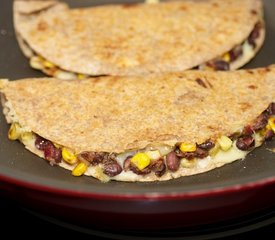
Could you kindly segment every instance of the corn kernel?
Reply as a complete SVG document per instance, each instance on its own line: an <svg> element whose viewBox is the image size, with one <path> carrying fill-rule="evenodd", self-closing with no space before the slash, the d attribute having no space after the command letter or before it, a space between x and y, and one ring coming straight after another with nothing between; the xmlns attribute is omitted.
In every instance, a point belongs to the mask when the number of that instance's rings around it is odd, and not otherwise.
<svg viewBox="0 0 275 240"><path fill-rule="evenodd" d="M219 143L216 143L214 147L209 151L209 155L212 157L215 157L218 152L219 152L220 148L220 147Z"/></svg>
<svg viewBox="0 0 275 240"><path fill-rule="evenodd" d="M153 151L147 151L146 154L150 159L154 160L158 160L161 156L159 151L157 150Z"/></svg>
<svg viewBox="0 0 275 240"><path fill-rule="evenodd" d="M63 160L69 164L73 165L74 164L77 162L77 158L75 154L74 154L72 150L65 148L63 148L62 151L62 156Z"/></svg>
<svg viewBox="0 0 275 240"><path fill-rule="evenodd" d="M97 166L95 166L95 177L101 181L101 182L105 183L110 181L110 177L105 174L104 173L101 167Z"/></svg>
<svg viewBox="0 0 275 240"><path fill-rule="evenodd" d="M220 146L223 151L227 151L231 148L233 143L231 139L226 136L223 136L218 139L217 140Z"/></svg>
<svg viewBox="0 0 275 240"><path fill-rule="evenodd" d="M11 140L16 140L20 138L22 130L21 132L21 126L17 123L12 123L12 124L8 132L8 138Z"/></svg>
<svg viewBox="0 0 275 240"><path fill-rule="evenodd" d="M271 128L274 133L275 133L275 117L270 117L268 121L268 126Z"/></svg>
<svg viewBox="0 0 275 240"><path fill-rule="evenodd" d="M57 148L61 148L63 147L59 144L53 142L54 146Z"/></svg>
<svg viewBox="0 0 275 240"><path fill-rule="evenodd" d="M38 57L35 56L31 58L30 61L30 66L35 69L40 70L42 70L44 68L43 64Z"/></svg>
<svg viewBox="0 0 275 240"><path fill-rule="evenodd" d="M260 136L263 136L261 137L265 136L268 131L272 129L271 128L268 123L265 128L261 129L259 132Z"/></svg>
<svg viewBox="0 0 275 240"><path fill-rule="evenodd" d="M195 152L196 150L196 144L181 143L180 146L180 150L183 152Z"/></svg>
<svg viewBox="0 0 275 240"><path fill-rule="evenodd" d="M77 78L81 80L81 79L85 79L87 76L83 74L77 74Z"/></svg>
<svg viewBox="0 0 275 240"><path fill-rule="evenodd" d="M182 159L181 160L181 166L185 168L191 168L195 166L195 160L194 159L192 160L188 160L184 158Z"/></svg>
<svg viewBox="0 0 275 240"><path fill-rule="evenodd" d="M36 58L41 62L47 61L45 59L45 58L40 55L37 55Z"/></svg>
<svg viewBox="0 0 275 240"><path fill-rule="evenodd" d="M86 164L82 162L80 163L73 169L72 174L74 176L80 176L84 174L87 170L88 169L88 165L86 165Z"/></svg>
<svg viewBox="0 0 275 240"><path fill-rule="evenodd" d="M31 132L23 132L20 137L20 138L23 143L26 142L33 140L35 137L35 135Z"/></svg>
<svg viewBox="0 0 275 240"><path fill-rule="evenodd" d="M132 157L131 162L135 165L136 165L139 170L143 170L145 168L149 165L151 161L149 156L145 153L138 153Z"/></svg>
<svg viewBox="0 0 275 240"><path fill-rule="evenodd" d="M43 62L43 65L47 68L53 68L56 66L54 64L46 60Z"/></svg>
<svg viewBox="0 0 275 240"><path fill-rule="evenodd" d="M223 55L222 59L227 62L230 62L231 58L230 59L230 55L231 54L227 53Z"/></svg>

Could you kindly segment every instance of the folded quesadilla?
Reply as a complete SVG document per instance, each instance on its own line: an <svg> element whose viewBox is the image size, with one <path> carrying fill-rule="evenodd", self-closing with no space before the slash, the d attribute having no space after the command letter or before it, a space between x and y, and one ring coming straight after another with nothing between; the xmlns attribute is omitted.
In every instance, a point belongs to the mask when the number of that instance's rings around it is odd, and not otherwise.
<svg viewBox="0 0 275 240"><path fill-rule="evenodd" d="M2 97L3 111L7 120L11 125L8 136L12 140L20 140L30 151L47 160L52 164L71 170L74 176L89 175L104 181L112 180L125 181L161 181L204 172L245 157L249 152L274 136L275 126L275 65L268 68L227 72L201 71L190 71L143 77L129 77L108 76L89 79L68 81L53 78L29 79L14 81L2 80L0 86Z"/></svg>
<svg viewBox="0 0 275 240"><path fill-rule="evenodd" d="M84 78L89 76L104 75L141 75L150 73L175 72L193 68L197 69L231 70L237 69L253 58L264 42L265 34L265 27L261 0L206 0L200 1L192 0L163 2L158 4L126 4L108 5L77 9L70 9L66 4L56 1L19 1L14 2L14 21L19 43L24 53L30 60L30 64L33 68L41 70L48 75L64 79Z"/></svg>

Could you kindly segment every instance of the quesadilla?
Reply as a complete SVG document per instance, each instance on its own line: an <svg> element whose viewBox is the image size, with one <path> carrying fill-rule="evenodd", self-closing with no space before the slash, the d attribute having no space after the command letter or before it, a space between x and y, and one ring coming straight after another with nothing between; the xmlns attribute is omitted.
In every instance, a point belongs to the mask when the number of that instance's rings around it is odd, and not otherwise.
<svg viewBox="0 0 275 240"><path fill-rule="evenodd" d="M3 111L7 120L11 125L8 135L11 140L20 140L30 151L47 160L52 164L71 170L74 176L86 175L95 177L103 181L113 180L124 181L161 181L204 172L245 157L249 152L274 136L275 126L275 65L268 68L227 72L219 71L190 71L160 75L123 77L109 76L88 79L67 81L53 78L29 79L15 81L1 80L1 87Z"/></svg>
<svg viewBox="0 0 275 240"><path fill-rule="evenodd" d="M239 68L253 58L263 44L265 36L265 26L263 18L262 0L205 0L201 1L191 0L183 1L169 1L156 4L117 4L75 9L70 9L66 4L56 1L14 1L14 21L16 31L21 48L30 61L30 65L34 68L42 71L48 75L64 79L84 78L89 76L108 75L142 75L150 73L176 72L194 68L196 69L233 70Z"/></svg>

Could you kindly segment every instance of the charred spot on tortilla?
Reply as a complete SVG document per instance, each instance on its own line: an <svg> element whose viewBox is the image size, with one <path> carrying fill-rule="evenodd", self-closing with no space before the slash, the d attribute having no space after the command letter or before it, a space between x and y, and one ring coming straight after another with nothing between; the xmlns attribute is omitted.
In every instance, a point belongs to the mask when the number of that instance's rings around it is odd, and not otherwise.
<svg viewBox="0 0 275 240"><path fill-rule="evenodd" d="M196 81L199 85L205 88L207 88L207 86L202 79L198 78L197 77Z"/></svg>
<svg viewBox="0 0 275 240"><path fill-rule="evenodd" d="M245 157L253 149L274 138L275 132L275 67L271 65L266 72L265 68L252 70L253 76L246 70L232 72L190 71L143 77L120 77L120 81L110 76L102 77L97 82L92 79L67 81L56 79L29 79L17 81L0 81L0 90L2 94L3 112L7 120L11 125L7 135L10 140L19 140L32 152L45 159L52 165L56 165L71 170L73 176L89 175L106 182L110 180L125 181L161 181L204 172ZM108 86L111 82L115 82L115 87L125 91L113 91ZM65 89L66 93L60 98L60 93Z"/></svg>
<svg viewBox="0 0 275 240"><path fill-rule="evenodd" d="M14 19L18 40L23 51L30 60L30 65L35 69L42 71L48 75L63 79L84 79L90 76L109 75L140 75L167 72L176 72L189 69L214 70L236 70L253 58L260 49L264 41L265 35L265 27L261 0L246 0L242 1L232 0L226 1L208 0L206 1L185 2L174 1L164 2L157 4L140 4L109 5L78 9L70 9L61 2L57 2L53 5L45 9L39 13L34 15L30 11L28 15L22 14L21 7L31 8L32 4L36 4L36 10L39 4L32 1L16 1L14 5ZM107 32L108 25L113 28L112 40L107 41L102 28L105 24ZM217 27L209 30L206 24ZM197 21L200 13L204 21ZM83 26L80 30L76 30L79 23ZM58 24L54 23L58 13ZM210 13L211 16L204 16L205 12ZM111 46L108 50L103 46ZM103 21L101 16L107 16ZM157 35L152 38L151 33ZM228 20L223 22L223 17ZM43 22L47 22L47 27Z"/></svg>
<svg viewBox="0 0 275 240"><path fill-rule="evenodd" d="M258 86L253 85L249 85L248 88L253 90L258 88L256 87Z"/></svg>

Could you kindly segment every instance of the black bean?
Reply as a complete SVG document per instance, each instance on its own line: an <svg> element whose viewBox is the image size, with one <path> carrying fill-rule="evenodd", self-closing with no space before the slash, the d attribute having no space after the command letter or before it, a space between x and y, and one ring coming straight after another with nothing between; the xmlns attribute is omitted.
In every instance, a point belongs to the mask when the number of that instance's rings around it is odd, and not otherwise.
<svg viewBox="0 0 275 240"><path fill-rule="evenodd" d="M150 166L147 167L142 170L138 169L135 165L131 163L129 169L138 175L145 175L150 173L151 171L151 170Z"/></svg>
<svg viewBox="0 0 275 240"><path fill-rule="evenodd" d="M209 155L208 150L205 150L201 148L197 147L196 151L192 152L185 152L177 151L176 153L179 158L185 158L189 160L191 160L195 158L199 158L201 159L207 157Z"/></svg>
<svg viewBox="0 0 275 240"><path fill-rule="evenodd" d="M256 119L252 125L253 126L251 126L254 131L255 131L259 130L263 128L267 125L268 121L268 117L266 113L265 115L264 113L262 114L258 117Z"/></svg>
<svg viewBox="0 0 275 240"><path fill-rule="evenodd" d="M83 152L77 155L77 158L81 161L86 161L90 163L94 166L98 165L98 164L103 162L105 154L101 153L92 152L88 151L84 151L86 152Z"/></svg>
<svg viewBox="0 0 275 240"><path fill-rule="evenodd" d="M255 145L255 139L251 136L244 136L242 137L241 137L237 140L236 144L237 148L243 151L248 151L252 149Z"/></svg>
<svg viewBox="0 0 275 240"><path fill-rule="evenodd" d="M267 113L270 115L275 115L275 103L274 102L270 104L267 110Z"/></svg>
<svg viewBox="0 0 275 240"><path fill-rule="evenodd" d="M233 49L229 52L230 58L230 62L232 62L238 59L243 53L243 49L241 45L239 45Z"/></svg>
<svg viewBox="0 0 275 240"><path fill-rule="evenodd" d="M201 159L207 157L209 154L207 150L202 149L198 147L195 152L195 158L200 158Z"/></svg>
<svg viewBox="0 0 275 240"><path fill-rule="evenodd" d="M166 166L163 159L160 159L158 160L152 164L152 167L151 167L155 173L156 176L159 177L163 176L163 174L164 174L166 170Z"/></svg>
<svg viewBox="0 0 275 240"><path fill-rule="evenodd" d="M49 147L49 145L52 145L52 143L48 140L45 139L40 136L37 136L35 142L35 147L39 150L43 151Z"/></svg>
<svg viewBox="0 0 275 240"><path fill-rule="evenodd" d="M166 163L167 167L170 171L174 172L178 170L180 165L180 159L175 152L170 152L166 157Z"/></svg>
<svg viewBox="0 0 275 240"><path fill-rule="evenodd" d="M128 171L130 167L131 161L132 156L128 157L127 157L124 162L123 165L123 167L124 171Z"/></svg>
<svg viewBox="0 0 275 240"><path fill-rule="evenodd" d="M260 29L262 28L262 24L261 23L257 23L254 28L250 35L249 35L248 39L248 43L254 48L256 48L256 39L259 38L260 34Z"/></svg>
<svg viewBox="0 0 275 240"><path fill-rule="evenodd" d="M230 66L228 62L221 60L218 60L214 61L207 63L207 65L215 70L226 71L230 70Z"/></svg>
<svg viewBox="0 0 275 240"><path fill-rule="evenodd" d="M62 158L62 154L61 149L57 148L56 148L52 143L48 145L47 148L44 149L44 154L45 158L51 162L58 163L60 163Z"/></svg>
<svg viewBox="0 0 275 240"><path fill-rule="evenodd" d="M199 148L204 150L208 150L212 149L215 145L211 140L207 140L207 141L201 144L197 145L198 148L199 146Z"/></svg>
<svg viewBox="0 0 275 240"><path fill-rule="evenodd" d="M121 173L122 171L122 167L116 162L115 162L108 164L104 165L104 169L103 172L110 177L113 177Z"/></svg>
<svg viewBox="0 0 275 240"><path fill-rule="evenodd" d="M252 126L249 125L245 127L242 132L242 135L251 136L254 132Z"/></svg>
<svg viewBox="0 0 275 240"><path fill-rule="evenodd" d="M61 162L62 158L62 154L61 149L58 148L54 146L54 144L50 141L45 139L40 136L37 136L35 142L35 147L39 150L43 151L45 159L51 162L51 164L56 164Z"/></svg>

